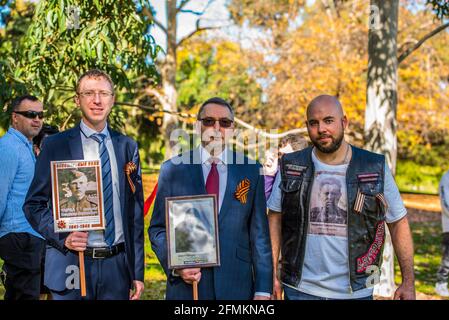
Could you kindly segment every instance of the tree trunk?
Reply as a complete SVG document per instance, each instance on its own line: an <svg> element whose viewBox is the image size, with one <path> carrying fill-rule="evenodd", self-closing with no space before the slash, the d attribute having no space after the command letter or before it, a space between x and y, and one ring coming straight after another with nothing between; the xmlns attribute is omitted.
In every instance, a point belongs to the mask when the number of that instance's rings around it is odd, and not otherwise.
<svg viewBox="0 0 449 320"><path fill-rule="evenodd" d="M375 23L370 24L368 46L369 59L367 81L367 103L365 117L365 145L367 149L385 155L388 164L393 174L395 173L397 154L396 120L397 106L397 69L398 65L397 54L398 8L399 0L371 0L371 10L376 16L370 16ZM379 284L375 286L374 295L386 297L392 297L395 288L394 279L394 252L389 233L387 231L383 257L382 272Z"/></svg>
<svg viewBox="0 0 449 320"><path fill-rule="evenodd" d="M177 68L176 56L177 37L177 24L176 17L177 13L176 0L166 0L167 24L167 51L164 63L161 70L162 76L162 81L164 96L168 104L162 107L166 110L173 112L177 112L176 68ZM168 113L164 113L162 129L163 131L165 143L165 158L167 159L172 156L171 152L172 148L176 141L170 142L170 135L173 130L177 128L178 122L177 118L175 115Z"/></svg>

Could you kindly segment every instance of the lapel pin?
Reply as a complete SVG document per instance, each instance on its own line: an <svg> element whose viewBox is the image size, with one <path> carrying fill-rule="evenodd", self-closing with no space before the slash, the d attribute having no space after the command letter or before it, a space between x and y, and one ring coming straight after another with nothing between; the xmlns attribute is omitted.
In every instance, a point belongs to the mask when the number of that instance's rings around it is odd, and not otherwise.
<svg viewBox="0 0 449 320"><path fill-rule="evenodd" d="M237 186L236 190L234 194L236 199L242 203L242 204L246 204L247 200L247 195L250 188L250 180L247 178L246 178L240 182Z"/></svg>
<svg viewBox="0 0 449 320"><path fill-rule="evenodd" d="M131 161L126 164L124 170L128 180L132 193L135 193L135 186L131 178L131 174L137 171L137 167L136 164Z"/></svg>

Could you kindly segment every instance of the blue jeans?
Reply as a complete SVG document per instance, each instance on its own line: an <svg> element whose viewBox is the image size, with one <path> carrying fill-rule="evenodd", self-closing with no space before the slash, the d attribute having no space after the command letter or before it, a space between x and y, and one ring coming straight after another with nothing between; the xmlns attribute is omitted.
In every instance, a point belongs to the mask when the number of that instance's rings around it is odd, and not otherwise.
<svg viewBox="0 0 449 320"><path fill-rule="evenodd" d="M334 299L322 297L312 295L296 290L284 285L283 287L285 300L337 300L335 299ZM373 295L361 298L353 299L351 300L373 300Z"/></svg>

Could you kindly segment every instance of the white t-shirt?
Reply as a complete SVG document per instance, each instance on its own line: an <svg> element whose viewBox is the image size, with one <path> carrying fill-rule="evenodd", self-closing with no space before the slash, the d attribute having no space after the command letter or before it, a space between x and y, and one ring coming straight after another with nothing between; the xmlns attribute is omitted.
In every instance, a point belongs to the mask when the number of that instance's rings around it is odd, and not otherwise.
<svg viewBox="0 0 449 320"><path fill-rule="evenodd" d="M328 165L318 160L312 151L312 158L315 168L315 173L310 202L309 224L301 282L296 289L307 294L334 299L353 299L365 297L372 295L374 289L368 288L353 292L350 286L349 269L347 226L347 206L346 173L349 164L337 165ZM388 224L399 220L404 217L407 213L391 172L387 166L385 166L384 194L388 207L386 218ZM281 212L281 190L279 186L281 178L279 173L274 183L273 191L268 201L267 205L270 210Z"/></svg>
<svg viewBox="0 0 449 320"><path fill-rule="evenodd" d="M440 182L439 187L439 193L441 204L442 212L441 216L442 220L442 228L444 233L449 232L449 171L443 175L443 176Z"/></svg>

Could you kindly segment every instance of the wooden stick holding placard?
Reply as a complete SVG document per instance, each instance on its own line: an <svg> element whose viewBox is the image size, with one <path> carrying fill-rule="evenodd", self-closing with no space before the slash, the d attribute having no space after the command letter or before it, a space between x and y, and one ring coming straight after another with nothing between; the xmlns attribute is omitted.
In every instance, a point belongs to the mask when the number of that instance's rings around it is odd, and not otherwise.
<svg viewBox="0 0 449 320"><path fill-rule="evenodd" d="M51 173L53 216L55 232L87 232L93 230L101 230L105 229L104 199L102 181L102 172L101 159L96 160L83 160L51 161ZM86 205L79 205L80 200L73 195L67 196L65 190L65 184L69 184L81 178L92 187L89 197L84 193L83 197ZM79 285L82 297L86 297L87 293L86 283L85 260L85 256L84 252L78 252L79 264ZM130 175L138 168L128 163L128 168L125 174Z"/></svg>
<svg viewBox="0 0 449 320"><path fill-rule="evenodd" d="M198 281L193 281L193 300L198 300Z"/></svg>
<svg viewBox="0 0 449 320"><path fill-rule="evenodd" d="M86 297L86 285L85 272L84 253L85 252L81 251L79 253L79 257L80 281L81 295L82 297Z"/></svg>

